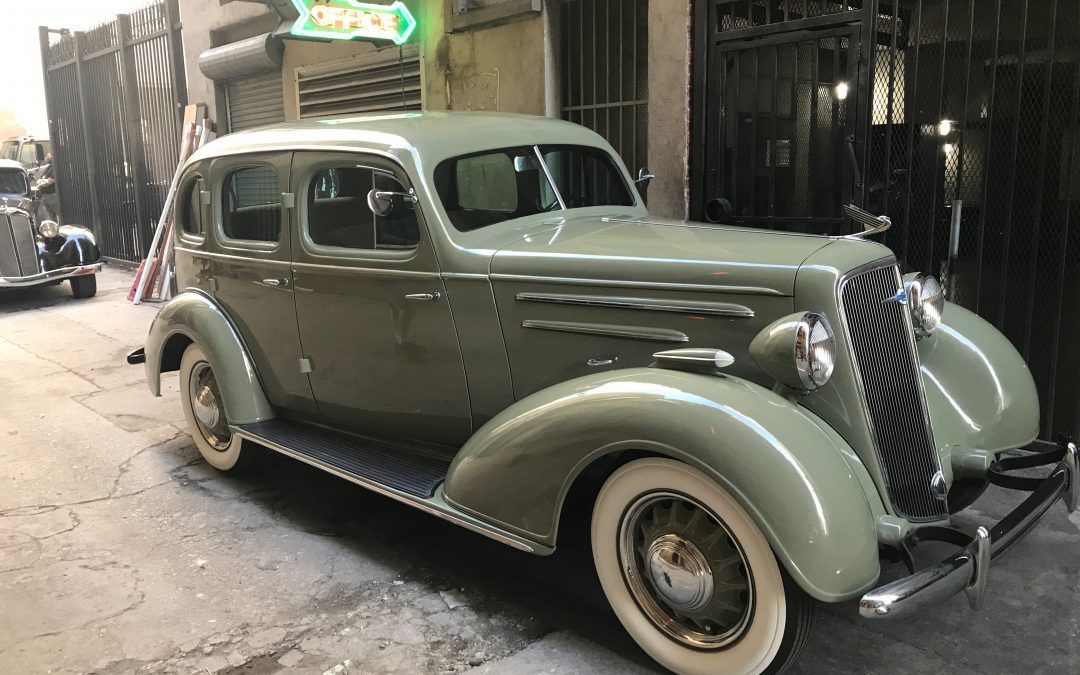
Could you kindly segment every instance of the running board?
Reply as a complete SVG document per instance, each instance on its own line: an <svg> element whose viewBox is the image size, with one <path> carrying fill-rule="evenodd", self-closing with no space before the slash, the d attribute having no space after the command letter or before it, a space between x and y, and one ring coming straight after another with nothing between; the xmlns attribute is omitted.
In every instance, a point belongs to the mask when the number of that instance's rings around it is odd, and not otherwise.
<svg viewBox="0 0 1080 675"><path fill-rule="evenodd" d="M349 435L310 425L276 419L233 427L234 434L371 490L523 551L546 556L555 550L551 547L537 543L501 529L455 508L444 499L442 485L450 465L450 460L421 453L377 445Z"/></svg>

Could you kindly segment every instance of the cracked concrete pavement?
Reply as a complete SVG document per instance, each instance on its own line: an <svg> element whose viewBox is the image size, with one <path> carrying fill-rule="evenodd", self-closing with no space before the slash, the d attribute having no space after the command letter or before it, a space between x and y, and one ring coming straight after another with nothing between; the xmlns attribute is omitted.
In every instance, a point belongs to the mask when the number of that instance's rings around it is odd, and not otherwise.
<svg viewBox="0 0 1080 675"><path fill-rule="evenodd" d="M323 673L436 673L468 670L483 673L645 673L657 670L624 634L599 593L584 545L576 538L549 559L528 556L284 458L269 455L259 470L242 478L220 474L201 462L183 427L174 375L164 378L162 399L149 397L141 368L126 365L124 355L141 344L156 307L130 305L124 298L133 276L123 269L107 268L99 279L99 296L89 301L71 301L67 286L0 292L0 526L0 672L15 673ZM853 601L822 609L797 673L948 673L1078 672L1080 515L1055 508L1016 550L994 564L985 608L972 614L961 596L909 623L864 623L857 618ZM1000 518L1019 499L994 490L960 521L969 527ZM903 570L888 564L884 575L895 578Z"/></svg>

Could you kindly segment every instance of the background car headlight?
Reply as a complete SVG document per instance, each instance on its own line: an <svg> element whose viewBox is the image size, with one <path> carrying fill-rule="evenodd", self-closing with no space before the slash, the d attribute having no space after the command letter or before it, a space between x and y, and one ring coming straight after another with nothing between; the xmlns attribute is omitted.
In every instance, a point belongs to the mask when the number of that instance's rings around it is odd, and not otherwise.
<svg viewBox="0 0 1080 675"><path fill-rule="evenodd" d="M48 238L58 236L59 232L59 224L52 220L43 220L38 226L38 230L41 236Z"/></svg>
<svg viewBox="0 0 1080 675"><path fill-rule="evenodd" d="M915 273L907 275L903 278L904 286L912 316L913 327L918 337L928 337L940 324L945 302L944 291L939 281L934 276Z"/></svg>
<svg viewBox="0 0 1080 675"><path fill-rule="evenodd" d="M755 337L750 346L751 356L759 366L778 381L792 388L808 391L816 389L826 383L834 371L836 350L833 332L825 316L815 312L791 314L774 322L765 328Z"/></svg>

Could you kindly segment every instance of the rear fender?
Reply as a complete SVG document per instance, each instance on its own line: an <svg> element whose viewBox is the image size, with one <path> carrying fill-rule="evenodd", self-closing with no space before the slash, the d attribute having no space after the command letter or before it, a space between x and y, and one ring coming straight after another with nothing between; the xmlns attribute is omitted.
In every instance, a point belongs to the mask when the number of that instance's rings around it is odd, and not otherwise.
<svg viewBox="0 0 1080 675"><path fill-rule="evenodd" d="M701 469L737 499L761 528L785 568L806 592L817 599L833 602L855 596L873 585L880 574L875 518L885 513L872 481L855 454L834 431L803 408L765 388L741 379L650 368L639 368L593 375L565 382L524 398L485 424L457 454L445 483L445 498L459 508L536 541L554 546L562 503L576 477L593 462L612 453L633 450L674 458Z"/></svg>
<svg viewBox="0 0 1080 675"><path fill-rule="evenodd" d="M174 297L160 311L151 326L145 348L145 368L148 385L153 395L160 396L160 375L163 369L174 370L179 361L176 350L193 341L202 349L215 374L229 420L232 424L245 424L274 418L274 413L264 394L253 364L236 330L227 316L211 297L197 291L186 291Z"/></svg>

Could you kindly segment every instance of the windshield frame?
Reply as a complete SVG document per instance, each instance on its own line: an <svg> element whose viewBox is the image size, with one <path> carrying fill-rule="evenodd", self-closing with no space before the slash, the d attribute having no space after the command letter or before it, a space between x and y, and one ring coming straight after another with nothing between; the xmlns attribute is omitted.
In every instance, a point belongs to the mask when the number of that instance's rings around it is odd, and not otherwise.
<svg viewBox="0 0 1080 675"><path fill-rule="evenodd" d="M23 197L29 196L30 188L27 172L23 169L5 168L0 168L0 173L16 174L21 176L23 188L22 192L7 192L1 189L0 190L0 194L9 195L17 195Z"/></svg>
<svg viewBox="0 0 1080 675"><path fill-rule="evenodd" d="M496 225L536 216L542 213L549 216L575 210L590 208L635 208L641 204L641 200L633 186L633 182L614 154L604 147L582 143L560 143L524 143L520 145L493 148L457 155L441 160L434 169L435 177L432 193L453 229L462 233L484 230ZM509 152L517 150L530 151L540 168L548 189L556 199L557 208L530 214L520 215L465 229L455 220L448 207L448 195L444 195L439 188L437 175L447 166L454 167L458 161L470 158ZM583 154L593 152L602 156L611 172L611 176L617 180L628 203L624 204L601 204L586 206L568 206L565 198L544 155L545 149L566 149L569 148L579 149Z"/></svg>

